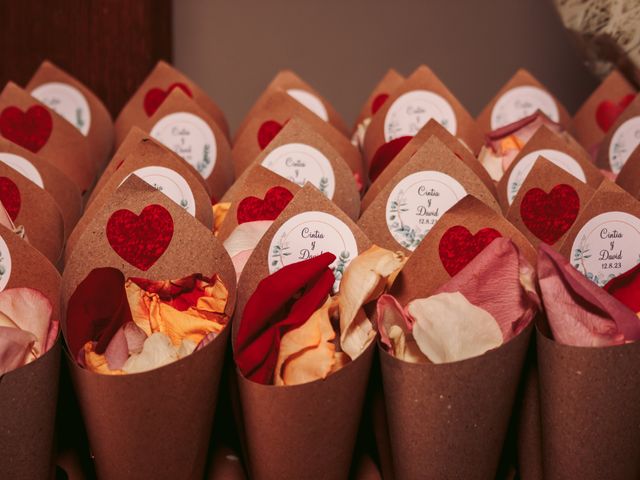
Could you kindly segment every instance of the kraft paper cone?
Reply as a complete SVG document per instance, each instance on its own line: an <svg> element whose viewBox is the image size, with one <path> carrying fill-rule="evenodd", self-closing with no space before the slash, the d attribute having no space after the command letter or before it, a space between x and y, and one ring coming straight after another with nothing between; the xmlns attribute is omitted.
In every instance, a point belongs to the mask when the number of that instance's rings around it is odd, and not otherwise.
<svg viewBox="0 0 640 480"><path fill-rule="evenodd" d="M225 191L232 183L234 178L233 165L230 146L226 137L212 118L180 89L174 89L162 104L150 118L139 124L140 128L172 150L198 171L205 181L214 199L221 198Z"/></svg>
<svg viewBox="0 0 640 480"><path fill-rule="evenodd" d="M65 237L63 217L56 203L50 194L6 164L0 162L0 201L17 228L23 227L29 243L43 254L54 264L58 261L61 255Z"/></svg>
<svg viewBox="0 0 640 480"><path fill-rule="evenodd" d="M640 96L636 95L635 99L624 109L615 122L610 128L600 143L596 156L596 163L598 167L604 170L609 170L616 174L620 172L629 157L638 145L638 119L640 116Z"/></svg>
<svg viewBox="0 0 640 480"><path fill-rule="evenodd" d="M462 140L475 155L479 151L483 143L482 135L475 121L453 94L435 74L426 66L422 65L415 70L405 81L390 93L390 97L374 115L366 132L364 141L363 156L368 166L378 149L384 144L394 139L404 136L414 136L421 127L431 118L435 118L435 112L438 112L438 121L447 123L447 127L453 135Z"/></svg>
<svg viewBox="0 0 640 480"><path fill-rule="evenodd" d="M529 327L505 345L475 358L447 364L413 364L396 359L380 347L381 364L395 475L398 479L487 479L495 477L528 345L533 327Z"/></svg>
<svg viewBox="0 0 640 480"><path fill-rule="evenodd" d="M280 131L258 156L254 162L281 174L290 181L302 186L306 183L310 183L320 190L355 221L360 213L360 198L359 189L354 176L349 167L339 154L322 136L318 134L302 119L295 117L286 123ZM288 166L285 162L291 160L294 165Z"/></svg>
<svg viewBox="0 0 640 480"><path fill-rule="evenodd" d="M532 114L539 109L552 120L566 127L570 121L570 117L564 106L549 92L547 88L534 77L531 73L524 69L519 69L503 86L477 117L477 123L483 133L487 133L514 122ZM517 104L522 105L518 109Z"/></svg>
<svg viewBox="0 0 640 480"><path fill-rule="evenodd" d="M114 130L113 121L109 112L105 106L97 96L81 82L46 59L36 71L25 88L32 95L60 114L85 135L89 143L92 157L97 158L101 166L104 167L112 151L114 143ZM79 113L82 117L78 118Z"/></svg>
<svg viewBox="0 0 640 480"><path fill-rule="evenodd" d="M371 185L362 199L362 208L364 212L394 175L405 165L427 140L434 136L439 140L471 169L493 195L497 196L494 182L489 175L486 170L469 149L435 120L431 119L417 133L398 153Z"/></svg>
<svg viewBox="0 0 640 480"><path fill-rule="evenodd" d="M616 178L616 184L623 188L626 191L636 198L640 200L640 144L632 153Z"/></svg>
<svg viewBox="0 0 640 480"><path fill-rule="evenodd" d="M237 452L223 445L220 445L215 448L212 460L205 477L208 480L244 480L247 478L243 467Z"/></svg>
<svg viewBox="0 0 640 480"><path fill-rule="evenodd" d="M278 90L288 94L306 108L324 121L332 125L344 135L348 135L348 128L340 115L330 103L294 72L290 70L282 70L274 77L254 104L250 109L243 120L238 127L234 137L234 141L240 136L256 112L263 108L266 101L270 93Z"/></svg>
<svg viewBox="0 0 640 480"><path fill-rule="evenodd" d="M497 195L504 212L507 212L519 190L529 174L528 170L539 156L543 156L548 160L572 175L580 181L595 189L599 186L603 178L602 174L594 165L588 153L578 144L567 136L554 133L545 126L541 126L515 157L497 185Z"/></svg>
<svg viewBox="0 0 640 480"><path fill-rule="evenodd" d="M364 174L361 156L357 148L348 140L346 136L330 124L324 121L283 91L277 90L270 93L261 108L253 114L242 134L237 137L233 145L233 159L236 172L242 172L251 164L267 144L260 145L259 139L264 137L265 125L270 126L269 130L271 138L267 135L263 141L271 140L280 129L293 117L298 117L308 124L317 134L321 136L333 147L349 166L353 173L359 174L361 179L365 178Z"/></svg>
<svg viewBox="0 0 640 480"><path fill-rule="evenodd" d="M620 102L624 100L627 95L635 94L636 90L618 70L613 70L600 84L591 94L578 110L572 120L569 131L586 149L590 149L599 143L604 137L607 131L598 122L598 113L599 108L605 114L604 110L612 110L618 113L623 108Z"/></svg>
<svg viewBox="0 0 640 480"><path fill-rule="evenodd" d="M158 108L172 91L184 88L189 92L190 96L217 124L227 138L229 137L229 129L223 112L203 90L186 76L169 64L161 60L156 65L121 111L115 122L115 129L116 145L120 144L132 126L140 124L153 115L152 108ZM149 110L149 103L154 105Z"/></svg>
<svg viewBox="0 0 640 480"><path fill-rule="evenodd" d="M31 126L37 126L36 130L20 131L21 135L17 138L8 131L0 132L3 137L26 148L50 162L75 183L83 196L87 194L93 185L99 165L98 159L92 159L87 139L74 127L62 117L37 100L28 93L10 81L0 93L0 117L4 120L8 112L12 111L11 107L16 108L22 112L22 118L27 118ZM14 123L9 119L6 124L10 127ZM34 121L34 116L41 117L38 121Z"/></svg>
<svg viewBox="0 0 640 480"><path fill-rule="evenodd" d="M0 161L14 168L50 194L58 206L63 217L65 234L65 239L70 233L82 214L82 200L80 192L76 186L67 176L46 160L15 144L0 137Z"/></svg>
<svg viewBox="0 0 640 480"><path fill-rule="evenodd" d="M391 92L401 84L404 79L404 77L398 72L391 67L384 75L378 83L374 87L364 103L356 120L351 134L355 134L359 126L366 119L372 117L388 98Z"/></svg>
<svg viewBox="0 0 640 480"><path fill-rule="evenodd" d="M230 330L228 325L217 338L200 350L176 362L144 373L116 376L100 375L80 367L72 356L66 355L71 375L81 408L98 477L105 478L202 478L204 471L224 356ZM172 279L199 272L208 275L219 273L229 291L229 299L225 311L231 318L235 304L235 274L230 258L209 230L168 198L133 175L114 194L111 200L82 234L70 258L63 277L62 297L65 305L77 286L94 267L111 266L120 269L126 277L134 276L155 279ZM105 232L107 221L116 210L127 209L137 214L149 204L160 205L170 213L174 224L174 232L169 245L158 261L145 272L138 269L119 256L109 245ZM66 321L61 325L67 339Z"/></svg>
<svg viewBox="0 0 640 480"><path fill-rule="evenodd" d="M32 362L0 377L0 472L0 478L21 479L50 478L53 465L53 449L60 360L60 350L61 342L60 337L52 348L39 358ZM58 320L60 313L59 297L60 293L60 275L52 264L40 253L6 228L0 226L0 237L8 247L2 253L3 272L0 278L4 288L28 287L41 291L53 304L52 319ZM10 257L12 266L7 269L7 261Z"/></svg>
<svg viewBox="0 0 640 480"><path fill-rule="evenodd" d="M620 346L604 347L575 347L559 344L537 331L537 346L539 371L544 477L549 480L564 479L577 479L588 480L605 479L618 480L640 477L640 432L640 378L637 374L640 364L640 343L636 342Z"/></svg>

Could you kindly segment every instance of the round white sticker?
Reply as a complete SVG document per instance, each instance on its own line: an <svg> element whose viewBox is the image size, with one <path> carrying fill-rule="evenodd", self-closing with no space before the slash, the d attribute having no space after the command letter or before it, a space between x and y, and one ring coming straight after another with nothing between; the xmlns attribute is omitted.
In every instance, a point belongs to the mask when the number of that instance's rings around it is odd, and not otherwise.
<svg viewBox="0 0 640 480"><path fill-rule="evenodd" d="M307 182L311 183L330 199L332 199L335 191L335 175L330 162L321 152L312 146L300 143L290 143L278 147L269 153L262 162L263 166L294 183L302 186Z"/></svg>
<svg viewBox="0 0 640 480"><path fill-rule="evenodd" d="M425 90L414 90L403 94L395 100L387 112L384 123L384 132L385 142L404 136L415 136L420 129L432 118L436 120L454 136L457 130L457 120L453 109L446 99L436 93Z"/></svg>
<svg viewBox="0 0 640 480"><path fill-rule="evenodd" d="M466 191L460 183L449 175L436 171L420 171L409 175L396 184L387 200L386 209L386 221L389 231L395 240L406 249L413 251L444 213L466 195Z"/></svg>
<svg viewBox="0 0 640 480"><path fill-rule="evenodd" d="M214 134L208 124L201 118L191 113L185 112L178 112L167 115L159 120L152 129L150 135L178 154L198 171L205 179L209 177L215 166L217 151L217 146Z"/></svg>
<svg viewBox="0 0 640 480"><path fill-rule="evenodd" d="M609 149L609 162L613 173L619 173L631 154L640 143L640 115L629 119L622 124L615 132L611 138Z"/></svg>
<svg viewBox="0 0 640 480"><path fill-rule="evenodd" d="M586 177L584 171L578 162L571 156L563 152L552 149L541 149L532 152L522 157L514 167L510 173L507 185L508 204L512 204L521 186L530 172L539 156L543 157L581 181L586 183Z"/></svg>
<svg viewBox="0 0 640 480"><path fill-rule="evenodd" d="M318 97L307 91L300 89L288 89L286 92L292 97L308 109L325 121L329 120L328 113L323 103Z"/></svg>
<svg viewBox="0 0 640 480"><path fill-rule="evenodd" d="M315 257L327 252L331 252L336 256L336 260L330 265L334 272L336 279L333 290L337 290L340 281L347 266L358 254L357 244L354 235L347 225L339 219L327 213L319 211L308 211L296 215L287 220L276 232L270 244L268 256L269 272L273 273L285 266Z"/></svg>
<svg viewBox="0 0 640 480"><path fill-rule="evenodd" d="M511 89L506 92L498 99L493 108L491 114L491 128L494 130L517 121L533 114L539 109L554 122L559 122L559 113L558 108L552 96L542 89L532 86L520 86Z"/></svg>
<svg viewBox="0 0 640 480"><path fill-rule="evenodd" d="M12 267L12 261L10 252L8 247L6 243L2 237L0 237L0 291L5 289L9 281L11 275Z"/></svg>
<svg viewBox="0 0 640 480"><path fill-rule="evenodd" d="M89 131L91 123L91 113L88 102L83 94L77 89L69 84L58 82L51 82L40 85L31 92L31 95L46 105L64 118L78 129L85 137Z"/></svg>
<svg viewBox="0 0 640 480"><path fill-rule="evenodd" d="M195 200L192 192L186 180L179 174L173 170L162 166L147 166L135 170L132 174L136 175L147 183L163 193L193 216L195 216ZM121 182L122 185L128 176Z"/></svg>
<svg viewBox="0 0 640 480"><path fill-rule="evenodd" d="M27 159L21 156L9 153L0 153L0 161L18 172L41 188L44 188L44 183L42 177L36 167Z"/></svg>
<svg viewBox="0 0 640 480"><path fill-rule="evenodd" d="M640 262L640 219L628 213L615 211L600 214L588 221L582 228L574 240L571 252L571 264L590 280L600 286L604 286L611 279L629 270Z"/></svg>

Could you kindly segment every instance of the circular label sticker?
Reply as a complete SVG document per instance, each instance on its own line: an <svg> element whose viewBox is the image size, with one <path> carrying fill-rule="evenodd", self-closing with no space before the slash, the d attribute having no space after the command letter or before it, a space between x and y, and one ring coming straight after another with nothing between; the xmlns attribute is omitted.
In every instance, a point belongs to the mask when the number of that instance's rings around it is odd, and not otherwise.
<svg viewBox="0 0 640 480"><path fill-rule="evenodd" d="M319 211L308 211L296 215L287 220L276 232L269 247L268 260L269 270L271 274L285 266L315 257L327 252L333 253L337 258L330 266L334 272L336 279L334 286L336 292L346 267L358 254L357 244L354 235L347 225L339 219L327 213Z"/></svg>
<svg viewBox="0 0 640 480"><path fill-rule="evenodd" d="M619 173L631 154L640 143L640 115L629 119L622 124L615 132L611 138L609 146L609 162L613 173Z"/></svg>
<svg viewBox="0 0 640 480"><path fill-rule="evenodd" d="M531 115L539 109L554 122L559 122L559 110L552 96L547 92L537 87L531 86L520 86L511 89L506 92L498 99L493 108L491 114L491 129L494 130Z"/></svg>
<svg viewBox="0 0 640 480"><path fill-rule="evenodd" d="M385 142L404 136L415 136L420 129L432 118L436 120L454 136L457 130L457 120L453 108L443 97L433 92L425 90L414 90L403 94L395 100L387 112L384 123L384 132Z"/></svg>
<svg viewBox="0 0 640 480"><path fill-rule="evenodd" d="M159 120L152 129L150 135L178 154L198 171L205 179L210 176L215 166L217 151L217 146L214 134L208 124L201 118L191 113L185 112L178 112L167 115Z"/></svg>
<svg viewBox="0 0 640 480"><path fill-rule="evenodd" d="M335 191L335 175L330 162L321 152L312 146L300 143L290 143L278 147L269 153L262 162L263 166L294 183L302 186L307 182L311 183L330 199L332 199Z"/></svg>
<svg viewBox="0 0 640 480"><path fill-rule="evenodd" d="M571 252L571 262L573 266L593 282L600 286L604 286L611 279L629 270L640 262L640 219L628 213L615 211L600 214L588 221L582 228L574 240Z"/></svg>
<svg viewBox="0 0 640 480"><path fill-rule="evenodd" d="M396 184L387 200L386 209L386 221L389 231L395 240L406 249L413 251L444 213L466 195L466 191L460 183L449 175L436 171L420 171L409 175Z"/></svg>
<svg viewBox="0 0 640 480"><path fill-rule="evenodd" d="M532 152L522 157L514 167L510 173L507 185L508 204L512 204L521 186L530 172L539 156L543 157L581 181L586 183L586 177L584 171L578 162L571 156L563 152L552 149L541 149Z"/></svg>
<svg viewBox="0 0 640 480"><path fill-rule="evenodd" d="M2 237L0 237L0 291L5 289L9 281L11 275L12 267L12 261L9 249L6 243Z"/></svg>
<svg viewBox="0 0 640 480"><path fill-rule="evenodd" d="M285 92L325 121L329 120L328 113L323 103L318 97L307 91L300 89L289 89Z"/></svg>
<svg viewBox="0 0 640 480"><path fill-rule="evenodd" d="M42 177L36 167L27 159L21 156L9 153L0 153L0 161L18 172L41 188L44 188L44 183Z"/></svg>
<svg viewBox="0 0 640 480"><path fill-rule="evenodd" d="M195 200L192 192L186 180L179 174L173 170L165 167L157 166L147 166L135 170L132 174L137 176L150 185L163 193L193 216L195 216ZM130 176L128 176L120 183L122 184Z"/></svg>
<svg viewBox="0 0 640 480"><path fill-rule="evenodd" d="M46 105L64 118L78 129L85 137L89 131L91 123L91 113L88 102L83 94L76 88L68 84L59 82L51 82L40 85L31 92L31 95Z"/></svg>

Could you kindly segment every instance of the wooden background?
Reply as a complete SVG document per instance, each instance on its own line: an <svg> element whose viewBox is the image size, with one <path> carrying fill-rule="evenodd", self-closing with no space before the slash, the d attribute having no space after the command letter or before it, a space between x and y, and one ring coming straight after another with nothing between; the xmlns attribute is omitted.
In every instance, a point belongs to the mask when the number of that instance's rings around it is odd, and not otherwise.
<svg viewBox="0 0 640 480"><path fill-rule="evenodd" d="M172 60L171 0L0 0L0 89L10 80L24 86L43 59L49 59L87 85L103 100L114 117L159 59Z"/></svg>

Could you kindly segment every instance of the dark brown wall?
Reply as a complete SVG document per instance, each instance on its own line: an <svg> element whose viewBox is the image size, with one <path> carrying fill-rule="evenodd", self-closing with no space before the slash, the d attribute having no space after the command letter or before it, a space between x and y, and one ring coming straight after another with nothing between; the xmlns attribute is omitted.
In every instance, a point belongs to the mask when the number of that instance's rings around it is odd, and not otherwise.
<svg viewBox="0 0 640 480"><path fill-rule="evenodd" d="M324 94L350 122L373 86L388 67L394 67L406 75L420 63L428 63L475 116L518 67L526 67L555 93L572 113L597 83L582 65L556 15L550 0L308 0L224 1L174 0L174 59L176 64L209 92L225 111L232 125L236 126L247 110L270 79L281 68L292 68Z"/></svg>
<svg viewBox="0 0 640 480"><path fill-rule="evenodd" d="M24 86L42 60L48 58L78 78L97 93L115 116L159 58L169 59L171 54L171 0L0 0L0 90L9 79Z"/></svg>

